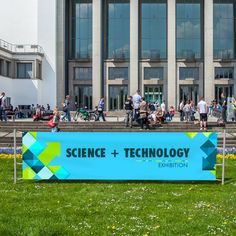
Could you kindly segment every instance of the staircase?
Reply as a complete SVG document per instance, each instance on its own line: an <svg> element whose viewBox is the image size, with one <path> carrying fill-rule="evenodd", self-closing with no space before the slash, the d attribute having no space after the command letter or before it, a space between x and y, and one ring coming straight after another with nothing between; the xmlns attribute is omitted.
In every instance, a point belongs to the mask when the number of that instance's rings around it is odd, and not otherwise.
<svg viewBox="0 0 236 236"><path fill-rule="evenodd" d="M61 132L199 132L199 126L192 123L174 122L164 124L160 127L156 126L151 128L151 130L147 131L139 131L140 127L136 124L132 129L124 127L124 122L74 122L72 123L60 123ZM46 122L16 122L0 123L0 147L13 147L13 130L16 129L17 131L17 146L21 146L22 132L27 131L35 131L48 132L52 131L48 127ZM226 147L236 147L236 123L228 123L225 127L227 133L226 138ZM218 146L221 147L223 146L223 127L218 127L215 122L208 123L208 132L218 132Z"/></svg>

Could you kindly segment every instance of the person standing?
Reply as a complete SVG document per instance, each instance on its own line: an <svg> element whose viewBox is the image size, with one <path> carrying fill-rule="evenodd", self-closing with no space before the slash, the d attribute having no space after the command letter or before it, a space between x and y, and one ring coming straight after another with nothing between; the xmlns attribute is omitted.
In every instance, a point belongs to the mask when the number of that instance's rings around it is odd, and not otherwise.
<svg viewBox="0 0 236 236"><path fill-rule="evenodd" d="M66 116L68 122L71 122L70 107L70 95L67 95L64 102L63 111L65 112L65 116Z"/></svg>
<svg viewBox="0 0 236 236"><path fill-rule="evenodd" d="M142 99L142 97L140 95L140 91L139 88L133 96L132 95L133 100L134 114L134 119L137 123L139 118L140 112L139 114L140 110L140 106Z"/></svg>
<svg viewBox="0 0 236 236"><path fill-rule="evenodd" d="M59 124L60 116L58 108L56 107L53 112L53 119L52 120L55 126L53 128L52 126L51 132L59 132L59 126L58 128Z"/></svg>
<svg viewBox="0 0 236 236"><path fill-rule="evenodd" d="M7 122L6 107L7 109L6 99L5 92L2 92L2 93L0 97L0 117L1 121L5 120L3 121Z"/></svg>
<svg viewBox="0 0 236 236"><path fill-rule="evenodd" d="M236 97L233 103L233 107L234 117L234 122L236 122Z"/></svg>
<svg viewBox="0 0 236 236"><path fill-rule="evenodd" d="M183 110L184 106L184 101L182 100L179 105L179 110L178 108L180 115L180 121L184 121L184 114Z"/></svg>
<svg viewBox="0 0 236 236"><path fill-rule="evenodd" d="M186 122L189 122L190 120L191 109L190 105L190 101L188 101L185 105L183 109Z"/></svg>
<svg viewBox="0 0 236 236"><path fill-rule="evenodd" d="M224 93L221 94L221 99L222 113L222 118L225 124L227 121L227 99L224 95Z"/></svg>
<svg viewBox="0 0 236 236"><path fill-rule="evenodd" d="M104 98L101 98L98 105L97 112L98 110L98 115L95 121L99 121L100 117L102 117L103 121L106 121L105 118L104 114L105 102Z"/></svg>
<svg viewBox="0 0 236 236"><path fill-rule="evenodd" d="M200 116L200 130L202 131L204 128L204 131L207 131L207 119L208 109L207 104L204 100L204 97L201 97L199 102L198 105L198 109Z"/></svg>
<svg viewBox="0 0 236 236"><path fill-rule="evenodd" d="M133 105L132 96L129 96L124 105L124 108L126 112L125 122L125 126L128 127L128 125L131 129L132 127L133 111Z"/></svg>
<svg viewBox="0 0 236 236"><path fill-rule="evenodd" d="M165 117L166 113L166 106L165 101L164 99L161 105L161 108L164 115Z"/></svg>
<svg viewBox="0 0 236 236"><path fill-rule="evenodd" d="M140 123L141 129L142 131L145 123L146 129L149 129L148 118L148 106L147 102L146 102L144 97L142 97L142 101L140 105Z"/></svg>

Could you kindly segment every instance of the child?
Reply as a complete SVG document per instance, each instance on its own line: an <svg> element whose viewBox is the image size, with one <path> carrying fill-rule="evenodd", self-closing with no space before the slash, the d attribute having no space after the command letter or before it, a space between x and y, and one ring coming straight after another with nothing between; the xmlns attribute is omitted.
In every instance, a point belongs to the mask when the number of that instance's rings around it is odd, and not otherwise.
<svg viewBox="0 0 236 236"><path fill-rule="evenodd" d="M53 116L52 120L55 125L56 126L52 127L51 131L54 132L59 132L59 128L58 128L60 117L60 116L59 112L58 107L56 107L53 112Z"/></svg>

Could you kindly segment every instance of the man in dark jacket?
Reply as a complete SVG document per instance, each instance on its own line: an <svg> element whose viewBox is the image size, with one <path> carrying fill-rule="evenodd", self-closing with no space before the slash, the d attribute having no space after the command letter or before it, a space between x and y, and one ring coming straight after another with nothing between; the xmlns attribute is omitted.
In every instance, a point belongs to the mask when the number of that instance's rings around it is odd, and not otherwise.
<svg viewBox="0 0 236 236"><path fill-rule="evenodd" d="M124 105L124 108L126 112L125 122L125 126L128 127L128 125L131 129L132 127L133 111L133 105L132 96L129 96L126 101Z"/></svg>

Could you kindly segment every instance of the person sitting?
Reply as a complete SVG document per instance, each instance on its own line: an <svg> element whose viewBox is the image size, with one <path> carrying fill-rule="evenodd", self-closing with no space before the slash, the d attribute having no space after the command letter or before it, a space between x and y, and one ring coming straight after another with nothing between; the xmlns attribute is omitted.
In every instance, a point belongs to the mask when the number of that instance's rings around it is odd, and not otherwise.
<svg viewBox="0 0 236 236"><path fill-rule="evenodd" d="M172 120L175 114L175 110L173 106L170 106L169 111L170 119Z"/></svg>

